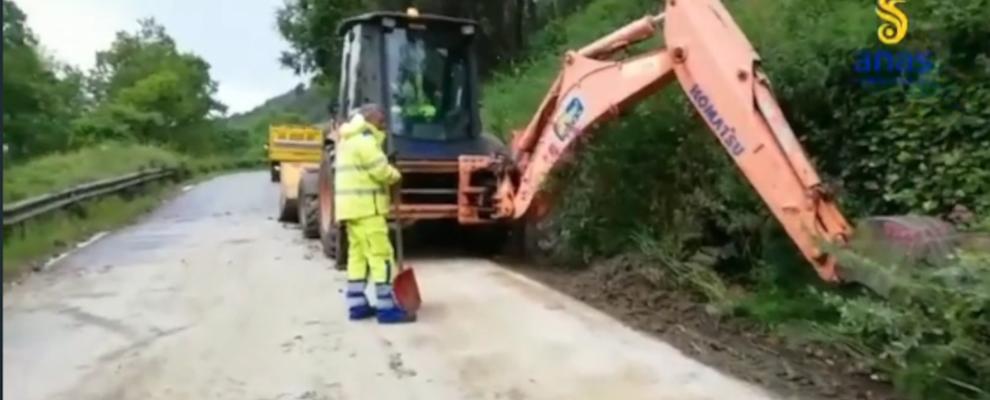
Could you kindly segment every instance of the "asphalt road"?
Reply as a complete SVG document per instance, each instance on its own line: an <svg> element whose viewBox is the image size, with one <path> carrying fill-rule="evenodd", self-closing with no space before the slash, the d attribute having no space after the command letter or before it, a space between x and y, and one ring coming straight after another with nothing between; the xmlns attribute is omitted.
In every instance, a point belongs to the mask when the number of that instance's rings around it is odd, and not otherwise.
<svg viewBox="0 0 990 400"><path fill-rule="evenodd" d="M587 306L482 259L423 259L415 262L425 302L417 325L381 326L373 322L348 323L344 307L342 273L331 270L312 245L303 242L297 229L273 221L278 194L264 172L228 175L197 185L140 223L107 236L60 261L51 272L34 277L4 294L3 345L3 400L255 400L296 399L321 400L767 400L775 397L688 359L672 347L635 332Z"/></svg>

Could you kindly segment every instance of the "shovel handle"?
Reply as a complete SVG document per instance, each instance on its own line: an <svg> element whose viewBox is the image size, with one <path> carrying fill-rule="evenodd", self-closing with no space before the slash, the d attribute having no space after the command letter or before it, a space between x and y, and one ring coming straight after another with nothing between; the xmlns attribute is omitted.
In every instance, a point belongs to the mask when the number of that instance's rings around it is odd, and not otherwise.
<svg viewBox="0 0 990 400"><path fill-rule="evenodd" d="M388 225L392 239L394 258L397 265L397 270L401 272L404 268L404 259L402 227L401 221L394 214L388 217ZM391 191L393 210L398 210L399 208L401 196L399 195L401 182L393 185Z"/></svg>

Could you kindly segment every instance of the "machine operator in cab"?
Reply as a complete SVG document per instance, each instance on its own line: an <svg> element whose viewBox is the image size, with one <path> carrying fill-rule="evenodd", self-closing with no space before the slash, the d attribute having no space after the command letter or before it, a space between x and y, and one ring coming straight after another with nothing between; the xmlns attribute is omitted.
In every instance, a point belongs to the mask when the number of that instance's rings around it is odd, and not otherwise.
<svg viewBox="0 0 990 400"><path fill-rule="evenodd" d="M424 78L426 62L426 51L422 40L412 40L403 47L401 57L399 98L401 103L403 117L431 119L435 116L437 111L435 106L428 95L432 93L424 85Z"/></svg>
<svg viewBox="0 0 990 400"><path fill-rule="evenodd" d="M400 173L389 161L382 149L385 139L386 116L381 106L370 104L361 107L358 113L340 127L334 173L334 183L335 221L343 225L348 239L348 255L346 271L348 279L346 297L351 321L376 317L379 323L388 324L413 322L415 317L401 308L394 297L393 280L398 271L389 237L389 230L386 218L391 207L389 187L401 179ZM375 286L376 304L372 306L364 293L370 279Z"/></svg>

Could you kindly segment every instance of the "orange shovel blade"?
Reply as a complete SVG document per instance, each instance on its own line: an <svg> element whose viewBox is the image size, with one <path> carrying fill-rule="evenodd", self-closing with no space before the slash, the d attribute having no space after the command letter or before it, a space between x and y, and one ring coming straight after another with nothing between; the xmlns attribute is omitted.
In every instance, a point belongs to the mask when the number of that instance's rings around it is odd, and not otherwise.
<svg viewBox="0 0 990 400"><path fill-rule="evenodd" d="M393 282L393 287L395 298L399 306L404 310L410 313L415 313L420 307L422 301L420 295L418 283L413 269L409 265L404 265L402 269L395 278Z"/></svg>

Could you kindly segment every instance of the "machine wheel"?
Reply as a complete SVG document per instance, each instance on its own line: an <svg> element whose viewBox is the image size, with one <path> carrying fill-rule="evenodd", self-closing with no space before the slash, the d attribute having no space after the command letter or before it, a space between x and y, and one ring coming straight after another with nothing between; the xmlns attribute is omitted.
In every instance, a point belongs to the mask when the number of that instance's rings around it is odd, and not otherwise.
<svg viewBox="0 0 990 400"><path fill-rule="evenodd" d="M337 228L332 226L330 228L326 229L321 228L319 233L322 251L324 256L330 259L334 259L337 253L336 242ZM320 222L321 226L324 222Z"/></svg>
<svg viewBox="0 0 990 400"><path fill-rule="evenodd" d="M336 240L338 229L333 223L332 221L324 221L322 215L322 210L316 218L320 219L318 229L319 227L319 235L322 251L325 256L330 259L335 259L337 254L337 240Z"/></svg>
<svg viewBox="0 0 990 400"><path fill-rule="evenodd" d="M280 198L278 221L285 223L294 223L298 222L298 204L296 199L288 199L283 192Z"/></svg>
<svg viewBox="0 0 990 400"><path fill-rule="evenodd" d="M338 233L340 230L333 221L333 186L332 169L334 153L332 149L327 151L322 161L318 176L318 201L319 209L317 217L319 221L319 234L323 253L327 258L336 260L339 253L344 253L347 248L342 248L338 252ZM335 264L336 269L341 269L339 265Z"/></svg>
<svg viewBox="0 0 990 400"><path fill-rule="evenodd" d="M334 226L333 231L335 232L333 236L334 238L336 253L336 257L334 257L334 268L339 271L344 271L346 269L348 254L348 239L345 231Z"/></svg>
<svg viewBox="0 0 990 400"><path fill-rule="evenodd" d="M297 208L298 214L298 219L301 229L303 237L307 239L314 239L320 237L320 230L318 212L319 208L318 187L318 175L315 173L305 173L302 178L298 188L298 193L297 198L299 204Z"/></svg>
<svg viewBox="0 0 990 400"><path fill-rule="evenodd" d="M274 183L279 183L281 176L280 178L279 164L277 163L271 163L269 168L270 172L270 181Z"/></svg>
<svg viewBox="0 0 990 400"><path fill-rule="evenodd" d="M552 215L536 220L522 219L514 223L511 229L511 254L516 257L530 260L537 263L548 262L556 257L560 240L560 229L553 221Z"/></svg>

